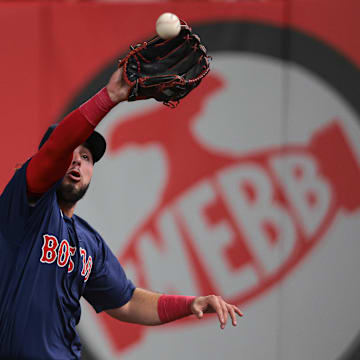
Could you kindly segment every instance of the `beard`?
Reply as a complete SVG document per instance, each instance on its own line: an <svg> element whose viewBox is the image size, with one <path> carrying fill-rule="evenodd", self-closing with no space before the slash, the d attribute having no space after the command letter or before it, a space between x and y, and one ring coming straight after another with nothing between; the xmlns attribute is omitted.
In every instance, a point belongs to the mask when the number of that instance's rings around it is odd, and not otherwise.
<svg viewBox="0 0 360 360"><path fill-rule="evenodd" d="M89 186L89 184L85 185L82 187L78 189L76 189L74 185L70 183L69 184L65 184L62 182L56 191L58 200L61 202L66 203L73 205L81 199L83 198L87 191Z"/></svg>

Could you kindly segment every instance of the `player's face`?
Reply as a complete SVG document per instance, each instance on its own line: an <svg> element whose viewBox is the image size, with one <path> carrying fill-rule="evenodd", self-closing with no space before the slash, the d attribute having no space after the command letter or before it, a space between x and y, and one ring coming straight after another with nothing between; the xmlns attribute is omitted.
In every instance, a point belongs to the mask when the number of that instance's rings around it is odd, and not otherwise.
<svg viewBox="0 0 360 360"><path fill-rule="evenodd" d="M74 150L72 162L69 167L57 192L60 199L68 203L75 203L82 198L85 194L90 183L92 177L93 171L93 160L92 155L89 149L82 145L81 145Z"/></svg>

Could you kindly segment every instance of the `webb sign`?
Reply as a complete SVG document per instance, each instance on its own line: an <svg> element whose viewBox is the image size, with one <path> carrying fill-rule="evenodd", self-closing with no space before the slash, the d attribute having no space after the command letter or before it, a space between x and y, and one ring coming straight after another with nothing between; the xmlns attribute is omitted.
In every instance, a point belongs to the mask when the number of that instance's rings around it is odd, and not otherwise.
<svg viewBox="0 0 360 360"><path fill-rule="evenodd" d="M238 20L229 9L229 21L209 21L204 25L193 25L214 57L212 72L190 96L182 101L177 109L171 110L153 102L120 105L109 114L100 128L109 143L108 157L103 162L94 193L88 196L93 208L88 204L80 210L84 217L99 223L99 230L117 253L120 260L137 285L161 291L193 294L217 293L253 314L241 323L241 336L231 332L232 346L211 333L211 322L195 322L192 318L167 326L167 333L119 323L105 316L93 318L86 314L82 332L100 358L117 356L132 359L150 352L166 337L168 345L161 347L163 355L179 359L195 352L201 356L216 356L219 347L230 357L234 351L245 351L244 359L262 359L265 352L269 359L310 359L336 359L356 335L359 328L349 320L348 312L355 313L352 298L359 299L360 293L350 285L360 265L352 255L359 251L359 244L353 239L358 230L360 196L357 186L359 179L359 106L354 95L359 93L359 72L353 62L323 37L311 33L311 26L316 20L316 12L302 24L306 31L293 27L285 28L286 19L278 7L263 7L257 20L250 6L237 4ZM191 342L198 326L210 341L204 349ZM257 336L263 339L259 347L251 334L251 324L257 324ZM309 343L308 332L322 343L331 338L326 347ZM127 228L125 243L119 244L117 228ZM121 208L135 215L129 227ZM334 314L339 300L346 306L335 320ZM97 75L85 89L96 87L100 80ZM106 207L106 214L99 219L98 206ZM343 337L333 330L335 323L343 329ZM132 184L124 182L124 171L135 174L126 179ZM295 14L293 20L298 28L302 19ZM187 334L177 343L175 334L183 334L182 329ZM263 317L272 312L275 318L268 322ZM102 75L110 73L111 66L98 72ZM344 300L339 293L350 293ZM191 345L183 349L182 340ZM319 287L317 276L324 277ZM294 327L300 334L292 336ZM295 298L293 287L300 293ZM149 200L149 192L155 195Z"/></svg>

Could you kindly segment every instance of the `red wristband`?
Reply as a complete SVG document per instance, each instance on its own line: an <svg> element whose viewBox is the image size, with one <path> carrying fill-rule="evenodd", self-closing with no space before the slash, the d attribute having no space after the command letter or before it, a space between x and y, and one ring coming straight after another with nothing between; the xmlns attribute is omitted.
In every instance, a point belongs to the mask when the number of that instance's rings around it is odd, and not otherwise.
<svg viewBox="0 0 360 360"><path fill-rule="evenodd" d="M158 313L161 323L165 323L187 316L192 314L191 305L195 297L186 296L170 295L162 295L158 301Z"/></svg>
<svg viewBox="0 0 360 360"><path fill-rule="evenodd" d="M110 110L116 105L110 98L106 88L105 87L78 108L82 114L89 122L91 124L95 127Z"/></svg>

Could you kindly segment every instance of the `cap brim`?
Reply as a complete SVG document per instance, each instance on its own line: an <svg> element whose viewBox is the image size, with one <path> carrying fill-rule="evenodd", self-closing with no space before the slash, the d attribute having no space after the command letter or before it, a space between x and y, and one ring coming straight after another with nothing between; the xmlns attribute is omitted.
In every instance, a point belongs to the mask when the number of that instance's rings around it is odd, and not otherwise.
<svg viewBox="0 0 360 360"><path fill-rule="evenodd" d="M106 150L106 142L104 138L101 134L96 131L94 131L89 138L85 141L85 146L88 147L92 154L94 163L100 160L104 154Z"/></svg>

